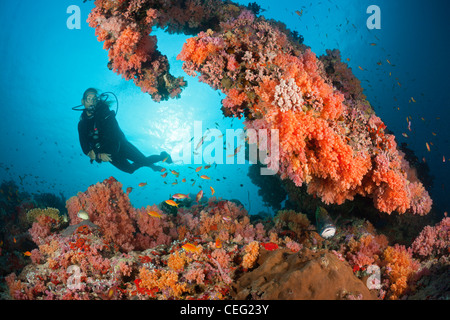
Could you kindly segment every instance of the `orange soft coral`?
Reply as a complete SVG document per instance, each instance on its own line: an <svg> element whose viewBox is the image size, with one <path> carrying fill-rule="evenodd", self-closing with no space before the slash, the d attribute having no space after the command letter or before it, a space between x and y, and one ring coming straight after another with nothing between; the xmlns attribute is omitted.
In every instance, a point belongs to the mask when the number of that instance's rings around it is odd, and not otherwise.
<svg viewBox="0 0 450 320"><path fill-rule="evenodd" d="M389 295L390 293L389 299L398 299L405 293L408 287L408 282L413 274L418 270L419 266L418 262L413 259L410 251L403 246L396 244L394 247L390 246L384 250L384 262L390 282Z"/></svg>

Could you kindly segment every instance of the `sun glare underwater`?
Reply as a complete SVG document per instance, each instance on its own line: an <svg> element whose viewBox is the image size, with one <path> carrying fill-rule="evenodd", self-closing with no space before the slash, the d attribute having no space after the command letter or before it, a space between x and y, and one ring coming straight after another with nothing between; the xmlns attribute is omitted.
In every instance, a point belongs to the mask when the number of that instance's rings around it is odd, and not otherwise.
<svg viewBox="0 0 450 320"><path fill-rule="evenodd" d="M449 299L450 188L450 163L448 82L449 66L444 62L449 55L447 15L450 4L419 1L324 1L118 0L4 1L0 2L1 88L0 230L0 300L49 299L126 300L130 299L231 300L368 299Z"/></svg>

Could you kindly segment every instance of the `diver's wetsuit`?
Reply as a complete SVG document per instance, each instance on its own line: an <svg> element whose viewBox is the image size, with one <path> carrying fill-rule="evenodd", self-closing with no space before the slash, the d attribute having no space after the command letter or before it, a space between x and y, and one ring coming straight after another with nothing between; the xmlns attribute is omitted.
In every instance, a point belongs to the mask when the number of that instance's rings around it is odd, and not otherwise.
<svg viewBox="0 0 450 320"><path fill-rule="evenodd" d="M111 164L123 171L128 173L132 173L143 166L149 167L158 172L163 167L155 166L154 163L163 160L163 155L155 155L147 157L143 154L133 145L127 140L124 134L121 130L115 117L114 111L111 111L106 103L99 101L92 116L88 118L86 110L83 111L78 124L78 128L80 144L84 154L88 154L92 149L95 153L97 158L96 161L100 162L98 155L101 153L106 153L111 155ZM134 161L131 163L127 160Z"/></svg>

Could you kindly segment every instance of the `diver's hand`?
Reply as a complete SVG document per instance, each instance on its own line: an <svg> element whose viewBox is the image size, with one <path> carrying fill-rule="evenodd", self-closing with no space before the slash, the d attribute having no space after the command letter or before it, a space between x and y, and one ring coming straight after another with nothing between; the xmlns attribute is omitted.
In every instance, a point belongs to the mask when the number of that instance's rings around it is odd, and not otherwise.
<svg viewBox="0 0 450 320"><path fill-rule="evenodd" d="M111 154L102 153L101 152L98 156L102 162L108 162L112 161L111 156L110 158Z"/></svg>
<svg viewBox="0 0 450 320"><path fill-rule="evenodd" d="M89 151L87 155L91 160L95 160L96 156L94 151L92 150L90 151Z"/></svg>

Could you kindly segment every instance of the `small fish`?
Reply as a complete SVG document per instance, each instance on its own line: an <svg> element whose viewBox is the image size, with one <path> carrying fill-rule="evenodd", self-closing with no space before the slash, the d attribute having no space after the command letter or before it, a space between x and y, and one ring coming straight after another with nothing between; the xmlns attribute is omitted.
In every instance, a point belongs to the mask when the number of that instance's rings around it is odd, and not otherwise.
<svg viewBox="0 0 450 320"><path fill-rule="evenodd" d="M443 161L445 164L446 159L445 161L445 156L443 156Z"/></svg>
<svg viewBox="0 0 450 320"><path fill-rule="evenodd" d="M301 9L301 11L296 10L295 13L299 16L301 17L303 13L303 9Z"/></svg>
<svg viewBox="0 0 450 320"><path fill-rule="evenodd" d="M150 211L146 213L148 213L148 215L149 215L156 218L161 218L162 216L162 215L155 211Z"/></svg>
<svg viewBox="0 0 450 320"><path fill-rule="evenodd" d="M214 195L215 191L213 187L211 186L210 185L211 195Z"/></svg>
<svg viewBox="0 0 450 320"><path fill-rule="evenodd" d="M350 61L350 58L345 59L348 61Z"/></svg>
<svg viewBox="0 0 450 320"><path fill-rule="evenodd" d="M203 196L203 190L201 190L197 193L196 197L196 201L198 204Z"/></svg>
<svg viewBox="0 0 450 320"><path fill-rule="evenodd" d="M376 46L376 43L370 43L371 46Z"/></svg>
<svg viewBox="0 0 450 320"><path fill-rule="evenodd" d="M166 160L170 157L168 156L162 160L163 163L167 161Z"/></svg>
<svg viewBox="0 0 450 320"><path fill-rule="evenodd" d="M201 175L200 178L207 180L211 180L209 179L211 178L205 175Z"/></svg>
<svg viewBox="0 0 450 320"><path fill-rule="evenodd" d="M175 175L178 176L179 174L180 173L174 170L171 170L170 172Z"/></svg>
<svg viewBox="0 0 450 320"><path fill-rule="evenodd" d="M185 199L190 197L188 196L190 195L186 194L177 193L173 195L172 198L177 199Z"/></svg>
<svg viewBox="0 0 450 320"><path fill-rule="evenodd" d="M139 187L143 187L147 185L147 183L146 182L142 182L138 184Z"/></svg>
<svg viewBox="0 0 450 320"><path fill-rule="evenodd" d="M200 252L200 248L202 247L198 247L193 244L189 243L187 243L183 245L182 248L189 252L192 252L196 253Z"/></svg>
<svg viewBox="0 0 450 320"><path fill-rule="evenodd" d="M364 71L364 69L360 66L357 67L361 70Z"/></svg>
<svg viewBox="0 0 450 320"><path fill-rule="evenodd" d="M159 171L161 172L165 172L166 170L166 168L163 168Z"/></svg>
<svg viewBox="0 0 450 320"><path fill-rule="evenodd" d="M231 218L227 216L223 216L222 219L227 222L231 222L233 220Z"/></svg>
<svg viewBox="0 0 450 320"><path fill-rule="evenodd" d="M128 194L132 192L133 188L132 187L128 187L126 190L127 195Z"/></svg>
<svg viewBox="0 0 450 320"><path fill-rule="evenodd" d="M183 177L182 182L186 182L186 178L184 178Z"/></svg>
<svg viewBox="0 0 450 320"><path fill-rule="evenodd" d="M218 249L222 248L222 241L218 238L216 238L215 245L216 248Z"/></svg>
<svg viewBox="0 0 450 320"><path fill-rule="evenodd" d="M206 137L206 133L200 140L197 145L195 149L196 152L198 149L203 143Z"/></svg>
<svg viewBox="0 0 450 320"><path fill-rule="evenodd" d="M408 121L408 130L411 131L411 121Z"/></svg>
<svg viewBox="0 0 450 320"><path fill-rule="evenodd" d="M175 202L175 201L168 199L170 200L166 200L165 203L169 204L167 205L178 207L178 203Z"/></svg>
<svg viewBox="0 0 450 320"><path fill-rule="evenodd" d="M160 175L164 178L167 176L168 172L167 172L162 175Z"/></svg>
<svg viewBox="0 0 450 320"><path fill-rule="evenodd" d="M174 185L178 184L178 182L176 181L171 184Z"/></svg>
<svg viewBox="0 0 450 320"><path fill-rule="evenodd" d="M208 164L208 165L205 166L204 169L208 169L212 166Z"/></svg>
<svg viewBox="0 0 450 320"><path fill-rule="evenodd" d="M402 135L406 138L408 138L408 135L406 133L402 133Z"/></svg>
<svg viewBox="0 0 450 320"><path fill-rule="evenodd" d="M26 256L30 257L31 256L31 252L29 251L23 252L23 255Z"/></svg>
<svg viewBox="0 0 450 320"><path fill-rule="evenodd" d="M377 65L381 65L380 66L383 64L381 63L383 62L379 61L378 60Z"/></svg>
<svg viewBox="0 0 450 320"><path fill-rule="evenodd" d="M199 172L202 168L202 166L200 166L196 168L195 171L195 172Z"/></svg>
<svg viewBox="0 0 450 320"><path fill-rule="evenodd" d="M432 135L434 136L438 135L434 132L432 132Z"/></svg>
<svg viewBox="0 0 450 320"><path fill-rule="evenodd" d="M431 151L430 148L430 147L427 141L426 143L426 147L429 153Z"/></svg>
<svg viewBox="0 0 450 320"><path fill-rule="evenodd" d="M391 63L387 58L386 60L390 65Z"/></svg>
<svg viewBox="0 0 450 320"><path fill-rule="evenodd" d="M13 237L13 242L16 243L17 243L17 241L15 237Z"/></svg>
<svg viewBox="0 0 450 320"><path fill-rule="evenodd" d="M411 100L414 104L416 102L414 98L412 97L411 96Z"/></svg>
<svg viewBox="0 0 450 320"><path fill-rule="evenodd" d="M89 216L87 212L83 210L80 210L77 214L78 217L83 220L89 220Z"/></svg>

